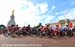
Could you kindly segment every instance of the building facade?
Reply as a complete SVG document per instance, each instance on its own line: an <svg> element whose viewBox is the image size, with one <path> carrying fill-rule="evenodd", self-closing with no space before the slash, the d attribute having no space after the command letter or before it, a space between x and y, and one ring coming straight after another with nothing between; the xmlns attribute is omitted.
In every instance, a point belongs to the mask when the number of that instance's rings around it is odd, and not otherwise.
<svg viewBox="0 0 75 47"><path fill-rule="evenodd" d="M65 20L61 20L56 23L50 23L50 26L57 26L55 25L60 24L62 28L63 27L66 25L68 25L68 20L69 19L63 19ZM70 20L69 22L72 22L74 27L75 25L75 20Z"/></svg>

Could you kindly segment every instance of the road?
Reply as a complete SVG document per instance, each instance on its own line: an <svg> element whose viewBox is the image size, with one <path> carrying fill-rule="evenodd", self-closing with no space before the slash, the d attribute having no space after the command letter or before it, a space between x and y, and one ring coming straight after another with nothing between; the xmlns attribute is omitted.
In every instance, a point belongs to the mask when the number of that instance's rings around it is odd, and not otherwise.
<svg viewBox="0 0 75 47"><path fill-rule="evenodd" d="M26 36L24 37L19 37L15 38L9 37L5 37L1 35L0 36L0 47L75 47L75 36L70 38L71 37L65 37L61 38L55 37L51 38L43 37L45 38L35 37Z"/></svg>

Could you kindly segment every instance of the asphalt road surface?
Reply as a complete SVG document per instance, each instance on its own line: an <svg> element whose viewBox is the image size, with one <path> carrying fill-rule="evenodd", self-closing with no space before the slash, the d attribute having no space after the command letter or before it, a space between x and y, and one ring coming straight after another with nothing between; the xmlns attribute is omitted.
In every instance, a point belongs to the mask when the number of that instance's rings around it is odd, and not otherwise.
<svg viewBox="0 0 75 47"><path fill-rule="evenodd" d="M45 38L35 37L26 36L24 37L19 37L15 38L9 37L5 37L1 35L0 36L0 47L75 47L75 36L70 38L71 37L65 37L61 38L55 37L51 38L43 37Z"/></svg>

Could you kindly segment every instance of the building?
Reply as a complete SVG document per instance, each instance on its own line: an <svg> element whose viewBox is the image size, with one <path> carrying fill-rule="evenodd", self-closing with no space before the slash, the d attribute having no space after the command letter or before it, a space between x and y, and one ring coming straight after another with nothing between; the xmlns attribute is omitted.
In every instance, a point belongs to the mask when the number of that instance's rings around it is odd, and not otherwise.
<svg viewBox="0 0 75 47"><path fill-rule="evenodd" d="M55 25L59 22L55 23L50 23L50 26L57 26Z"/></svg>
<svg viewBox="0 0 75 47"><path fill-rule="evenodd" d="M68 19L63 19L65 20L60 20L59 22L63 28L65 25L68 25L67 20Z"/></svg>
<svg viewBox="0 0 75 47"><path fill-rule="evenodd" d="M68 25L68 22L72 22L74 27L75 25L75 20L63 19L65 20L61 20L55 23L50 23L50 26L56 26L59 22L61 26L61 27L65 27L63 26Z"/></svg>

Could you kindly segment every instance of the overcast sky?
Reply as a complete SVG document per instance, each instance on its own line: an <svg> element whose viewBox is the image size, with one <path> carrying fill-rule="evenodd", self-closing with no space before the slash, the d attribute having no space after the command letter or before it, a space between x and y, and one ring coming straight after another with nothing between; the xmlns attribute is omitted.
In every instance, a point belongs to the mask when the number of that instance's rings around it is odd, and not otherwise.
<svg viewBox="0 0 75 47"><path fill-rule="evenodd" d="M58 22L60 20L68 18L69 19L75 19L75 0L0 0L0 24L2 24L7 25L7 24L10 19L11 13L13 9L15 10L15 14L14 17L15 15L15 20L18 25L19 23L19 26L21 26L29 24L32 26L34 26L41 22L43 24L47 23L51 23Z"/></svg>

